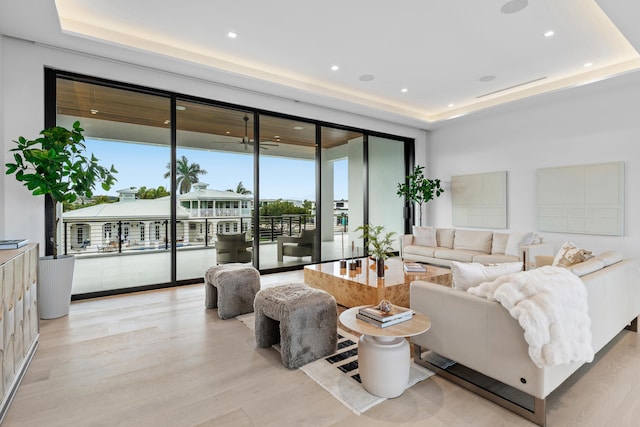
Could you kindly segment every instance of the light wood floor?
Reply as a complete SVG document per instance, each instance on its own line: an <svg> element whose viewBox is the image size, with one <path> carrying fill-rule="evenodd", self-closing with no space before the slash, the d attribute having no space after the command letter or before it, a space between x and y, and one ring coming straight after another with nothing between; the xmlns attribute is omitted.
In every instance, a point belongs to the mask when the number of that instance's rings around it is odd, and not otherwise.
<svg viewBox="0 0 640 427"><path fill-rule="evenodd" d="M41 322L40 346L2 425L11 426L310 426L532 426L530 422L437 376L417 384L398 398L388 400L358 417L298 370L289 371L281 365L279 353L272 349L256 349L252 332L235 319L221 321L214 310L205 310L203 284L177 288L73 303L69 317ZM640 335L626 331L621 333L598 362L574 377L549 399L547 420L550 426L637 426L640 422ZM302 272L263 276L263 286L301 280Z"/></svg>

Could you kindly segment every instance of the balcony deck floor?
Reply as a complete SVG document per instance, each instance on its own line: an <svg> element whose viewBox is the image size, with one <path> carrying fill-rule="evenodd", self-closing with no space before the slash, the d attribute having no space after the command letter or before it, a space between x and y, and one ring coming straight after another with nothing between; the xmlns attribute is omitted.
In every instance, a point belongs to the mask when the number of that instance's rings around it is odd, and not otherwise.
<svg viewBox="0 0 640 427"><path fill-rule="evenodd" d="M77 256L73 285L73 294L79 294L106 291L123 288L143 286L170 282L170 251L141 251L117 253L109 253L98 256ZM216 265L216 252L214 248L204 248L200 249L179 249L177 255L177 279L182 280L202 278L209 267ZM260 245L260 269L268 269L308 264L312 262L309 257L298 258L294 257L285 257L283 262L277 262L277 247L275 243L269 243ZM322 261L336 260L341 258L342 252L341 235L336 235L333 241L322 242Z"/></svg>

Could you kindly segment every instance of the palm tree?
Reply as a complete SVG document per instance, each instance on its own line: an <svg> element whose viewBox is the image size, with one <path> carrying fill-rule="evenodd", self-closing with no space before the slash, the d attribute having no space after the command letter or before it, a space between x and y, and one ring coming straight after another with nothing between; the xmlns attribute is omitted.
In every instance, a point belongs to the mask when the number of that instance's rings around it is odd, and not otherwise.
<svg viewBox="0 0 640 427"><path fill-rule="evenodd" d="M207 170L201 169L200 164L194 163L189 164L188 159L183 155L176 163L176 184L178 187L180 194L187 193L191 190L192 184L199 182L198 174L199 175L207 174ZM167 163L167 168L170 172L165 173L164 178L169 178L171 175L170 171L171 169L171 164Z"/></svg>
<svg viewBox="0 0 640 427"><path fill-rule="evenodd" d="M245 188L242 181L241 180L238 184L236 190L230 189L225 190L229 192L234 192L238 194L249 195L253 193L249 190Z"/></svg>

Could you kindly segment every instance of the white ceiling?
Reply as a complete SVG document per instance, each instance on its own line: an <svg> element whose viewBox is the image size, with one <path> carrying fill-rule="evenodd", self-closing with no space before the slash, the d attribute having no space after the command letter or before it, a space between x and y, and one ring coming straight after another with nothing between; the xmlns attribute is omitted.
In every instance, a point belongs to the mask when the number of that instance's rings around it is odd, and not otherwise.
<svg viewBox="0 0 640 427"><path fill-rule="evenodd" d="M327 0L312 3L293 0L252 1L248 0L153 0L55 0L61 33L177 58L228 73L291 88L316 98L319 105L329 99L410 118L426 126L493 106L542 93L589 83L640 68L640 57L633 45L640 48L640 36L635 24L640 16L640 0L512 0L461 0L406 0L399 2L376 0ZM6 15L0 21L10 36L12 27L17 36L24 37L25 28L14 24ZM527 6L517 13L502 13L501 7ZM363 75L375 76L371 81L361 81ZM227 36L229 30L238 34L234 40ZM551 37L543 36L549 29L555 32ZM332 71L331 65L338 65L340 70Z"/></svg>

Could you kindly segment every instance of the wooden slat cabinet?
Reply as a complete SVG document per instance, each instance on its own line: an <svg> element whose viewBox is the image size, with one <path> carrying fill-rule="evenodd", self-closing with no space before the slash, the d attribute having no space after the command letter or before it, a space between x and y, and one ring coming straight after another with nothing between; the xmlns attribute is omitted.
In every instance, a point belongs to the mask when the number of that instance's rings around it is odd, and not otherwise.
<svg viewBox="0 0 640 427"><path fill-rule="evenodd" d="M39 335L37 300L37 274L39 251L37 244L31 244L16 250L0 250L0 299L1 303L0 314L0 396L1 400L0 409L0 423L4 416L36 349Z"/></svg>

